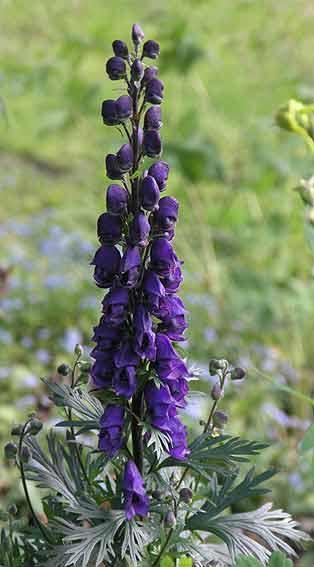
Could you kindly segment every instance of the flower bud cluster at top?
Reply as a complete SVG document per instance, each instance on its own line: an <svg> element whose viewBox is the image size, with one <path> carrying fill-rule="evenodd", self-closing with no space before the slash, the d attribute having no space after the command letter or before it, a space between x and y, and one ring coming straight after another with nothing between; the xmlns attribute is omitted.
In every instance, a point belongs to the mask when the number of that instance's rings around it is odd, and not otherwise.
<svg viewBox="0 0 314 567"><path fill-rule="evenodd" d="M100 245L92 261L95 281L98 286L109 290L102 301L103 313L99 323L94 329L93 339L96 345L91 354L94 359L91 374L93 388L113 390L118 402L106 405L100 424L99 448L113 458L124 445L126 408L130 405L139 422L144 419L171 439L168 452L177 459L185 459L188 453L185 428L179 419L177 411L185 406L185 399L188 389L188 370L172 343L184 340L184 332L187 327L184 304L177 294L182 279L181 266L172 245L178 213L178 201L172 197L160 195L166 190L169 171L169 165L160 159L162 148L160 130L162 123L160 106L164 96L164 84L158 77L158 68L145 64L146 58L157 59L160 49L158 43L152 40L143 43L144 33L136 23L132 29L133 53L121 39L113 42L113 56L106 62L106 71L111 80L123 80L126 86L126 93L115 100L105 100L102 105L102 118L106 125L117 126L124 131L127 139L117 152L106 156L106 176L115 182L107 187L106 200L107 211L100 215L97 226ZM136 453L136 434L133 439L134 462L139 465ZM143 169L142 164L146 157L155 159ZM125 474L135 477L133 463ZM130 504L128 518L136 513ZM130 494L126 494L126 501L130 502Z"/></svg>

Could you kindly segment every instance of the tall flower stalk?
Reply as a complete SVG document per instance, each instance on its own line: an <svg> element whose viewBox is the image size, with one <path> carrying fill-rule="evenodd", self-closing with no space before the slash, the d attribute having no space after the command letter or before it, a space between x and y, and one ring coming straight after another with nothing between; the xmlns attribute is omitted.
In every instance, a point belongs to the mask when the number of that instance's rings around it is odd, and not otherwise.
<svg viewBox="0 0 314 567"><path fill-rule="evenodd" d="M94 388L111 390L116 394L115 405L105 409L98 446L112 457L127 442L125 413L131 414L132 451L134 462L140 474L143 473L144 444L142 422L148 418L152 426L167 436L169 454L184 460L188 453L186 431L178 415L178 409L184 407L188 386L189 371L172 344L184 339L184 332L187 326L183 302L177 294L182 280L181 265L172 246L179 207L177 200L170 196L160 196L166 190L169 171L168 163L160 160L162 149L160 130L162 125L161 106L164 96L164 86L158 75L158 67L145 65L147 60L157 58L160 52L159 45L151 39L143 43L144 35L139 25L134 25L132 31L134 52L130 53L126 44L119 40L113 42L114 56L107 61L106 69L110 79L124 81L127 93L116 100L105 100L102 105L102 117L105 124L119 127L126 136L126 141L117 152L106 156L106 175L116 183L108 186L106 195L107 211L98 218L98 234L101 245L93 260L95 281L99 287L109 289L103 301L103 314L93 336L96 346L91 355L95 360L91 371ZM108 439L114 440L113 446L108 446Z"/></svg>

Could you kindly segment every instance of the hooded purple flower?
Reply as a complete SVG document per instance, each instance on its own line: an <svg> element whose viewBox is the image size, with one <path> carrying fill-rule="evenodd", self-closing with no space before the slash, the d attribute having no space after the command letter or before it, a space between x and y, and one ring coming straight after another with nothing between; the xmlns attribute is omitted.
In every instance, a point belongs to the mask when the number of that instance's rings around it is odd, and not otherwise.
<svg viewBox="0 0 314 567"><path fill-rule="evenodd" d="M147 218L144 213L137 213L134 217L130 225L130 242L132 245L145 246L148 244L149 236L151 227Z"/></svg>
<svg viewBox="0 0 314 567"><path fill-rule="evenodd" d="M156 273L148 269L145 273L143 281L143 288L145 296L146 303L150 312L154 313L156 310L158 313L161 298L165 296L166 292L164 287Z"/></svg>
<svg viewBox="0 0 314 567"><path fill-rule="evenodd" d="M146 85L153 79L157 78L158 72L158 68L151 66L145 68L144 75L142 81L142 85Z"/></svg>
<svg viewBox="0 0 314 567"><path fill-rule="evenodd" d="M122 57L120 58L128 59L129 54L127 45L124 41L120 40L114 40L112 44L112 46L114 53L117 57Z"/></svg>
<svg viewBox="0 0 314 567"><path fill-rule="evenodd" d="M113 80L118 80L123 78L126 74L126 66L125 62L121 57L113 56L107 61L106 66L106 70L110 79Z"/></svg>
<svg viewBox="0 0 314 567"><path fill-rule="evenodd" d="M100 420L99 449L107 453L110 458L114 457L122 447L123 442L122 431L123 433L124 410L121 406L113 405L108 405L105 410Z"/></svg>
<svg viewBox="0 0 314 567"><path fill-rule="evenodd" d="M148 211L155 211L158 207L158 203L160 195L159 187L157 183L153 177L148 175L142 181L140 187L140 198L141 204L144 209Z"/></svg>
<svg viewBox="0 0 314 567"><path fill-rule="evenodd" d="M145 114L144 119L144 130L155 129L159 130L162 126L161 113L161 109L159 105L155 106L153 106L148 109Z"/></svg>
<svg viewBox="0 0 314 567"><path fill-rule="evenodd" d="M159 275L162 277L168 277L172 275L176 267L177 258L171 245L166 238L158 238L153 241L150 254L151 260L151 269L155 271Z"/></svg>
<svg viewBox="0 0 314 567"><path fill-rule="evenodd" d="M134 349L138 356L143 359L146 358L151 361L155 360L156 355L155 338L155 334L152 329L152 321L149 313L144 305L140 304L136 307L133 320L134 336Z"/></svg>
<svg viewBox="0 0 314 567"><path fill-rule="evenodd" d="M168 383L169 381L176 380L179 378L187 378L189 374L187 367L172 345L170 339L165 335L161 333L156 333L156 345L157 349L155 367L158 375L161 381Z"/></svg>
<svg viewBox="0 0 314 567"><path fill-rule="evenodd" d="M137 366L139 361L139 357L133 349L130 341L125 341L117 351L114 357L115 366L118 368L122 368L126 366Z"/></svg>
<svg viewBox="0 0 314 567"><path fill-rule="evenodd" d="M153 164L149 167L148 174L154 177L158 185L161 192L165 190L166 187L169 174L169 166L166 162L162 161L158 161Z"/></svg>
<svg viewBox="0 0 314 567"><path fill-rule="evenodd" d="M113 359L110 353L106 358L96 359L92 366L91 373L91 381L93 386L98 389L107 389L112 387L112 382L114 367ZM94 353L94 356L98 356L98 355Z"/></svg>
<svg viewBox="0 0 314 567"><path fill-rule="evenodd" d="M169 422L171 432L172 446L170 450L170 455L175 458L179 460L185 460L190 452L188 448L187 439L187 431L186 426L183 425L178 417L173 417Z"/></svg>
<svg viewBox="0 0 314 567"><path fill-rule="evenodd" d="M131 69L131 77L134 82L140 82L144 75L144 66L140 59L136 58L132 64Z"/></svg>
<svg viewBox="0 0 314 567"><path fill-rule="evenodd" d="M132 116L132 100L130 96L126 95L122 95L117 99L115 104L116 106L116 110L117 116L120 122L122 122L126 120Z"/></svg>
<svg viewBox="0 0 314 567"><path fill-rule="evenodd" d="M158 331L168 336L168 338L174 341L180 341L185 340L183 334L187 326L185 318L186 310L182 301L178 296L172 295L168 295L160 300L158 315L155 313L162 321L158 326Z"/></svg>
<svg viewBox="0 0 314 567"><path fill-rule="evenodd" d="M181 261L178 260L176 256L175 257L175 265L168 277L163 278L163 284L167 293L172 294L177 292L183 280L183 278L181 270Z"/></svg>
<svg viewBox="0 0 314 567"><path fill-rule="evenodd" d="M117 216L121 216L127 213L128 205L128 195L125 189L119 185L115 184L110 184L107 190L106 198L107 210L111 215Z"/></svg>
<svg viewBox="0 0 314 567"><path fill-rule="evenodd" d="M122 234L122 223L121 219L117 216L113 216L108 213L104 213L99 216L97 223L97 232L99 240L103 244L114 244L118 243L121 238Z"/></svg>
<svg viewBox="0 0 314 567"><path fill-rule="evenodd" d="M153 381L149 381L145 387L145 391L144 392L146 404L152 421L152 425L157 424L159 428L162 423L162 420L168 421L172 417L176 416L176 406L175 401L171 394L169 387L167 385L163 386L157 387Z"/></svg>
<svg viewBox="0 0 314 567"><path fill-rule="evenodd" d="M146 101L151 103L154 104L161 104L163 97L164 85L162 81L157 78L152 78L148 83L146 87L145 97Z"/></svg>
<svg viewBox="0 0 314 567"><path fill-rule="evenodd" d="M179 203L175 198L168 196L160 198L158 211L156 211L154 217L154 221L160 231L166 231L173 230L175 226L178 216Z"/></svg>
<svg viewBox="0 0 314 567"><path fill-rule="evenodd" d="M144 130L143 145L143 153L149 157L154 158L159 157L162 151L162 146L160 134L157 130Z"/></svg>
<svg viewBox="0 0 314 567"><path fill-rule="evenodd" d="M127 288L113 288L105 297L102 303L104 316L103 317L103 321L110 326L116 327L122 324L125 320L127 316L129 299L128 292Z"/></svg>
<svg viewBox="0 0 314 567"><path fill-rule="evenodd" d="M94 327L94 333L92 339L94 341L104 350L112 350L121 340L121 331L119 328L115 328L108 326L103 316L101 318L98 325Z"/></svg>
<svg viewBox="0 0 314 567"><path fill-rule="evenodd" d="M136 374L136 368L133 366L123 366L125 367L115 369L113 377L113 387L116 393L116 394L128 399L132 397L136 390L137 385Z"/></svg>
<svg viewBox="0 0 314 567"><path fill-rule="evenodd" d="M133 164L133 150L130 144L128 143L121 146L121 147L117 153L116 158L116 162L118 167L122 173L126 173L127 172L132 168Z"/></svg>
<svg viewBox="0 0 314 567"><path fill-rule="evenodd" d="M102 245L96 252L91 264L95 266L94 273L94 278L96 283L98 287L105 288L110 287L114 279L117 275L119 271L121 257L119 251L114 246L110 246Z"/></svg>
<svg viewBox="0 0 314 567"><path fill-rule="evenodd" d="M147 57L153 59L159 58L158 57L160 53L160 47L158 43L153 40L149 40L144 43L143 48L143 57Z"/></svg>
<svg viewBox="0 0 314 567"><path fill-rule="evenodd" d="M122 258L121 263L121 271L120 280L123 287L131 288L135 286L138 280L140 274L141 266L141 256L139 248L140 247L135 246L127 248Z"/></svg>
<svg viewBox="0 0 314 567"><path fill-rule="evenodd" d="M149 499L146 493L143 480L134 462L130 460L127 463L125 468L123 481L124 503L124 507L127 520L131 520L136 515L143 517L147 516L149 509Z"/></svg>
<svg viewBox="0 0 314 567"><path fill-rule="evenodd" d="M117 180L122 178L122 173L119 167L116 155L112 154L107 154L106 159L106 173L107 177L113 180Z"/></svg>
<svg viewBox="0 0 314 567"><path fill-rule="evenodd" d="M102 116L104 124L108 125L110 126L119 124L119 120L117 112L116 101L115 101L111 99L103 101L101 111Z"/></svg>

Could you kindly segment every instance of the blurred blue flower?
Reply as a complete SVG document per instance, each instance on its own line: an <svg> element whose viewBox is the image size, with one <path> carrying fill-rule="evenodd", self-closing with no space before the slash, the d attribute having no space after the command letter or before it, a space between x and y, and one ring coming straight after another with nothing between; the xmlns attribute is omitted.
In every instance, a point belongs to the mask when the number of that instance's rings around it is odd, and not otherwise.
<svg viewBox="0 0 314 567"><path fill-rule="evenodd" d="M0 367L0 380L5 379L9 376L10 372L10 368L8 367Z"/></svg>
<svg viewBox="0 0 314 567"><path fill-rule="evenodd" d="M211 343L216 341L218 337L217 338L217 333L215 329L214 328L207 327L204 331L204 339Z"/></svg>
<svg viewBox="0 0 314 567"><path fill-rule="evenodd" d="M12 343L12 336L10 332L3 329L0 329L0 343L2 343L6 345L8 345Z"/></svg>
<svg viewBox="0 0 314 567"><path fill-rule="evenodd" d="M49 363L51 358L50 354L47 350L43 349L38 349L36 352L36 357L39 362L43 364L47 364Z"/></svg>
<svg viewBox="0 0 314 567"><path fill-rule="evenodd" d="M27 348L27 349L32 347L33 343L33 339L31 337L25 336L24 338L23 336L20 342L20 343L23 348Z"/></svg>

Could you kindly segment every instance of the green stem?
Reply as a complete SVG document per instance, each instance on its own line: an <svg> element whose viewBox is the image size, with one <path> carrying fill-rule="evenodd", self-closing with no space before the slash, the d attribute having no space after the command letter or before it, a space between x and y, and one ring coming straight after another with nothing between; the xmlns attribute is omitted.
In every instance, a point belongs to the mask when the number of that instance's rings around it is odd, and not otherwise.
<svg viewBox="0 0 314 567"><path fill-rule="evenodd" d="M158 556L152 565L152 567L157 567L163 554L167 548L169 544L170 540L174 530L171 528L168 533L167 537L164 544L161 549L158 555Z"/></svg>

